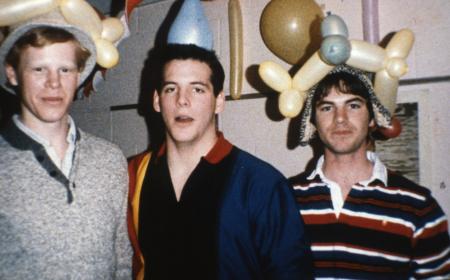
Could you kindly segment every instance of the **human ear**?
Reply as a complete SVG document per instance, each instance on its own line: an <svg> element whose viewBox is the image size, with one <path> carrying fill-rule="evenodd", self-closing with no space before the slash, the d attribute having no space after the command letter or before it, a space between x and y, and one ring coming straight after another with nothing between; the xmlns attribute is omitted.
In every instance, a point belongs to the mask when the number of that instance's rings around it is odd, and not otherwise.
<svg viewBox="0 0 450 280"><path fill-rule="evenodd" d="M10 65L8 63L5 67L6 73L7 78L9 83L14 86L18 86L18 80L15 69Z"/></svg>
<svg viewBox="0 0 450 280"><path fill-rule="evenodd" d="M371 130L375 130L376 128L376 126L375 119L373 118L369 121L369 125L368 125Z"/></svg>
<svg viewBox="0 0 450 280"><path fill-rule="evenodd" d="M222 91L217 95L216 100L215 113L217 114L223 112L225 105L225 99L224 92Z"/></svg>
<svg viewBox="0 0 450 280"><path fill-rule="evenodd" d="M157 90L154 90L153 97L153 107L156 112L161 112L160 105L160 101L159 96Z"/></svg>

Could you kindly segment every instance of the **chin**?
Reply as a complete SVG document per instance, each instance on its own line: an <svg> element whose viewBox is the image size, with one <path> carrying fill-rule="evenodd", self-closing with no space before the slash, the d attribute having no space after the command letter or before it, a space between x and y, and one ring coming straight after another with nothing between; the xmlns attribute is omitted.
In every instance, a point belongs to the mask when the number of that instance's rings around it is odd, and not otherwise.
<svg viewBox="0 0 450 280"><path fill-rule="evenodd" d="M66 117L66 113L64 112L65 113L60 113L46 114L42 114L40 117L41 120L48 123L52 123L60 121Z"/></svg>
<svg viewBox="0 0 450 280"><path fill-rule="evenodd" d="M195 137L192 134L188 133L173 133L172 135L171 133L171 138L172 138L174 142L178 143L182 143L191 142L193 141Z"/></svg>
<svg viewBox="0 0 450 280"><path fill-rule="evenodd" d="M343 155L346 154L350 154L354 153L359 150L361 146L355 145L332 145L334 146L329 146L329 149L335 153L335 154L339 154Z"/></svg>

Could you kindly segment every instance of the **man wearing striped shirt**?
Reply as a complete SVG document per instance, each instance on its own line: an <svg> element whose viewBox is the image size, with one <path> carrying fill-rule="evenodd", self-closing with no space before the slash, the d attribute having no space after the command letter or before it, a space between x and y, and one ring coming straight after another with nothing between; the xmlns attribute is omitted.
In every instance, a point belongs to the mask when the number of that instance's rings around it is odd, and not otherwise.
<svg viewBox="0 0 450 280"><path fill-rule="evenodd" d="M369 138L372 131L379 127L389 127L391 119L387 111L376 97L371 82L365 74L358 70L345 65L339 65L310 90L301 119L301 142L304 146L317 134L323 146L323 153L312 172L302 174L291 179L300 211L306 225L306 231L310 238L314 260L315 278L320 279L414 279L450 279L450 251L447 219L437 202L431 195L429 190L387 169L374 153L369 150Z"/></svg>

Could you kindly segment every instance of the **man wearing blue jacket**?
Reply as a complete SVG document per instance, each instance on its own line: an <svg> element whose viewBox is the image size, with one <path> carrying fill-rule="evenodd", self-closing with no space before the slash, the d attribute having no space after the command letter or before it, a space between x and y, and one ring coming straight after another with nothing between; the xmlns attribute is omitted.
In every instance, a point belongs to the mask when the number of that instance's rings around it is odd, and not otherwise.
<svg viewBox="0 0 450 280"><path fill-rule="evenodd" d="M223 89L224 71L214 52L192 45L169 44L162 49L158 56L160 69L159 82L153 96L153 108L161 114L166 127L165 142L159 150L152 153L147 152L131 160L129 167L130 175L130 229L135 250L135 273L138 278L153 279L177 279L181 278L204 279L296 279L309 278L311 267L309 245L305 240L303 225L287 181L283 175L269 164L232 145L216 128L216 116L224 110L225 100Z"/></svg>

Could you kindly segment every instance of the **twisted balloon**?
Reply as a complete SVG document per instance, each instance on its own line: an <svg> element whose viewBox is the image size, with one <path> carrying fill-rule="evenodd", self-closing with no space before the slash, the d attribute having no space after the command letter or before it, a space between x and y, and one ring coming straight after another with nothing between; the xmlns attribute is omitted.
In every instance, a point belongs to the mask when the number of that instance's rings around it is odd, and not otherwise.
<svg viewBox="0 0 450 280"><path fill-rule="evenodd" d="M5 0L0 2L0 26L6 26L18 24L38 16L43 15L58 8L67 22L78 27L90 35L96 45L97 53L96 61L99 65L105 68L110 68L116 65L119 60L119 53L117 49L113 44L121 38L124 33L125 29L121 21L115 17L106 18L102 20L94 8L89 3L84 0L22 0L18 1L14 0Z"/></svg>
<svg viewBox="0 0 450 280"><path fill-rule="evenodd" d="M281 66L273 62L267 61L260 64L259 74L265 83L273 89L280 92L279 103L280 112L286 117L291 118L299 114L303 106L307 91L326 76L336 65L344 63L368 72L375 72L374 90L379 100L389 111L393 115L395 108L399 78L407 73L408 69L406 59L414 42L414 33L407 28L396 32L385 48L359 40L347 40L348 32L344 21L336 15L329 15L322 21L321 32L324 39L320 49L314 53L292 78Z"/></svg>

